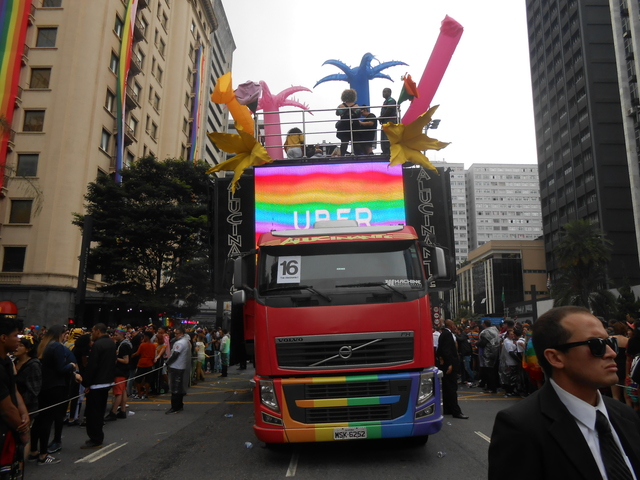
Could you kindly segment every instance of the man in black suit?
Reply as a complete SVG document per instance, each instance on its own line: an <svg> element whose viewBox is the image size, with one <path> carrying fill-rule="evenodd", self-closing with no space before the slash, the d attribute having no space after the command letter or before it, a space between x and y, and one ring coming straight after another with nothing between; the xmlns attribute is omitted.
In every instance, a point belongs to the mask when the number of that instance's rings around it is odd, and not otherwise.
<svg viewBox="0 0 640 480"><path fill-rule="evenodd" d="M620 402L601 395L598 389L617 383L617 369L615 361L617 346L615 339L609 339L602 323L587 310L580 307L559 307L546 312L534 323L532 339L538 360L548 380L542 388L528 398L497 414L489 450L489 467L488 478L492 480L509 479L527 480L584 479L591 480L640 479L640 420L633 410ZM513 459L518 458L517 475L513 468Z"/></svg>
<svg viewBox="0 0 640 480"><path fill-rule="evenodd" d="M469 417L463 414L458 404L457 395L457 384L458 356L455 338L453 332L455 326L452 320L448 319L445 322L445 326L440 335L438 341L438 347L436 353L439 363L439 369L443 371L442 385L443 414L452 414L453 418L468 419Z"/></svg>

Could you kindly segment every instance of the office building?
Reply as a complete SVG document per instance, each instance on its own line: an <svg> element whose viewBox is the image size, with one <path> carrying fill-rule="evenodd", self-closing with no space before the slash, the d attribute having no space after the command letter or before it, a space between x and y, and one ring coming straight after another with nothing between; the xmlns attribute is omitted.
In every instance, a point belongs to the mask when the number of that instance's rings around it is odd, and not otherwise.
<svg viewBox="0 0 640 480"><path fill-rule="evenodd" d="M127 0L80 1L76 0L34 0L23 45L16 52L20 59L19 88L11 125L10 143L6 151L7 177L0 205L1 243L0 298L17 304L20 316L32 324L62 323L73 316L81 246L81 231L71 223L73 213L83 213L87 185L101 174L114 174L116 167L117 97L120 67L122 42L129 37L127 13L131 2ZM223 129L227 120L218 107L209 108L210 79L230 64L233 43L220 0L138 0L132 31L131 56L127 81L123 131L124 145L122 160L124 166L141 156L202 158L207 149L204 139L210 120ZM102 279L95 277L88 280L87 303L102 301L95 292ZM214 164L216 155L213 151L208 160Z"/></svg>
<svg viewBox="0 0 640 480"><path fill-rule="evenodd" d="M620 28L613 30L611 11L625 9L618 0L596 0L527 0L526 4L539 172L546 265L553 278L558 267L553 255L553 248L561 241L563 225L572 220L585 219L598 225L612 243L613 253L609 268L609 276L614 287L626 279L633 284L640 282L640 271L636 230L638 211L633 208L628 159L637 163L637 154L626 149L635 149L635 134L628 130L626 143L620 92L637 83L636 69L629 51L624 65L616 62L616 42L620 51L626 44L620 15ZM630 66L631 73L626 83L620 82L618 72ZM636 32L629 30L630 38L636 37ZM637 1L633 8L637 19ZM637 98L637 84L633 98Z"/></svg>
<svg viewBox="0 0 640 480"><path fill-rule="evenodd" d="M492 240L534 240L542 235L542 228L537 165L527 164L521 165L513 164L473 164L466 173L466 186L468 213L469 251L474 250Z"/></svg>

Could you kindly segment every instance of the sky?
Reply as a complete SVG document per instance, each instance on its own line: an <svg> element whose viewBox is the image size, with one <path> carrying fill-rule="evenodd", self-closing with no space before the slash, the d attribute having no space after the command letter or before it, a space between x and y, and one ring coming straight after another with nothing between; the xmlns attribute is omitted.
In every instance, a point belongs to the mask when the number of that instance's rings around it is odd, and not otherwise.
<svg viewBox="0 0 640 480"><path fill-rule="evenodd" d="M236 46L232 70L234 88L246 81L265 81L274 94L293 85L307 87L314 92L299 92L293 96L313 109L334 109L340 102L340 95L349 83L333 81L314 86L323 77L341 72L336 66L321 64L328 59L340 60L351 67L358 66L364 53L371 52L380 63L395 60L404 61L409 66L394 66L383 71L395 81L375 79L370 82L371 105L382 105L382 88L390 87L396 100L402 85L400 77L408 72L418 84L438 37L442 20L448 15L464 26L464 32L432 103L440 106L434 118L442 120L439 127L429 135L452 144L442 150L426 152L431 160L465 164L467 168L474 163L537 164L527 34L525 2L514 0L366 0L222 0ZM335 133L320 135L329 142L336 142ZM403 112L408 108L408 103L403 103Z"/></svg>

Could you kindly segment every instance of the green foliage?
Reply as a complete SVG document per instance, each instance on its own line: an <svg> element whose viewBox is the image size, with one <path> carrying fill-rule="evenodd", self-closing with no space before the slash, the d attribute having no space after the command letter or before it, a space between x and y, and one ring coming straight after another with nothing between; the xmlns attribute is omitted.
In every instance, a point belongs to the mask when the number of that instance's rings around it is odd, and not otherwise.
<svg viewBox="0 0 640 480"><path fill-rule="evenodd" d="M122 172L122 183L118 184L110 176L102 175L89 185L86 197L86 211L94 218L93 239L94 245L89 254L88 265L90 271L102 274L106 284L100 290L114 295L119 304L125 302L158 311L183 314L187 316L195 314L199 305L211 298L209 231L207 211L210 181L205 164L193 164L184 160L170 159L161 162L151 157L139 159ZM82 226L82 215L75 214L74 225Z"/></svg>
<svg viewBox="0 0 640 480"><path fill-rule="evenodd" d="M568 305L576 305L588 308L596 315L610 318L615 310L615 296L606 289L608 285L607 265L611 257L611 243L600 229L586 220L576 220L563 225L564 234L559 244L553 249L558 265L559 276L552 287L551 292L555 306Z"/></svg>

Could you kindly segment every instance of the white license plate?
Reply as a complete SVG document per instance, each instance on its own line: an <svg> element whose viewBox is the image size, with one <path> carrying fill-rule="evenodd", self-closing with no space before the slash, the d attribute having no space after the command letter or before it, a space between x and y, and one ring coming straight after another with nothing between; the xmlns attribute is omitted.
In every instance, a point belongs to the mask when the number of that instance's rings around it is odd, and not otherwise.
<svg viewBox="0 0 640 480"><path fill-rule="evenodd" d="M342 440L363 439L367 439L367 432L366 427L349 427L345 428L334 428L334 440Z"/></svg>

